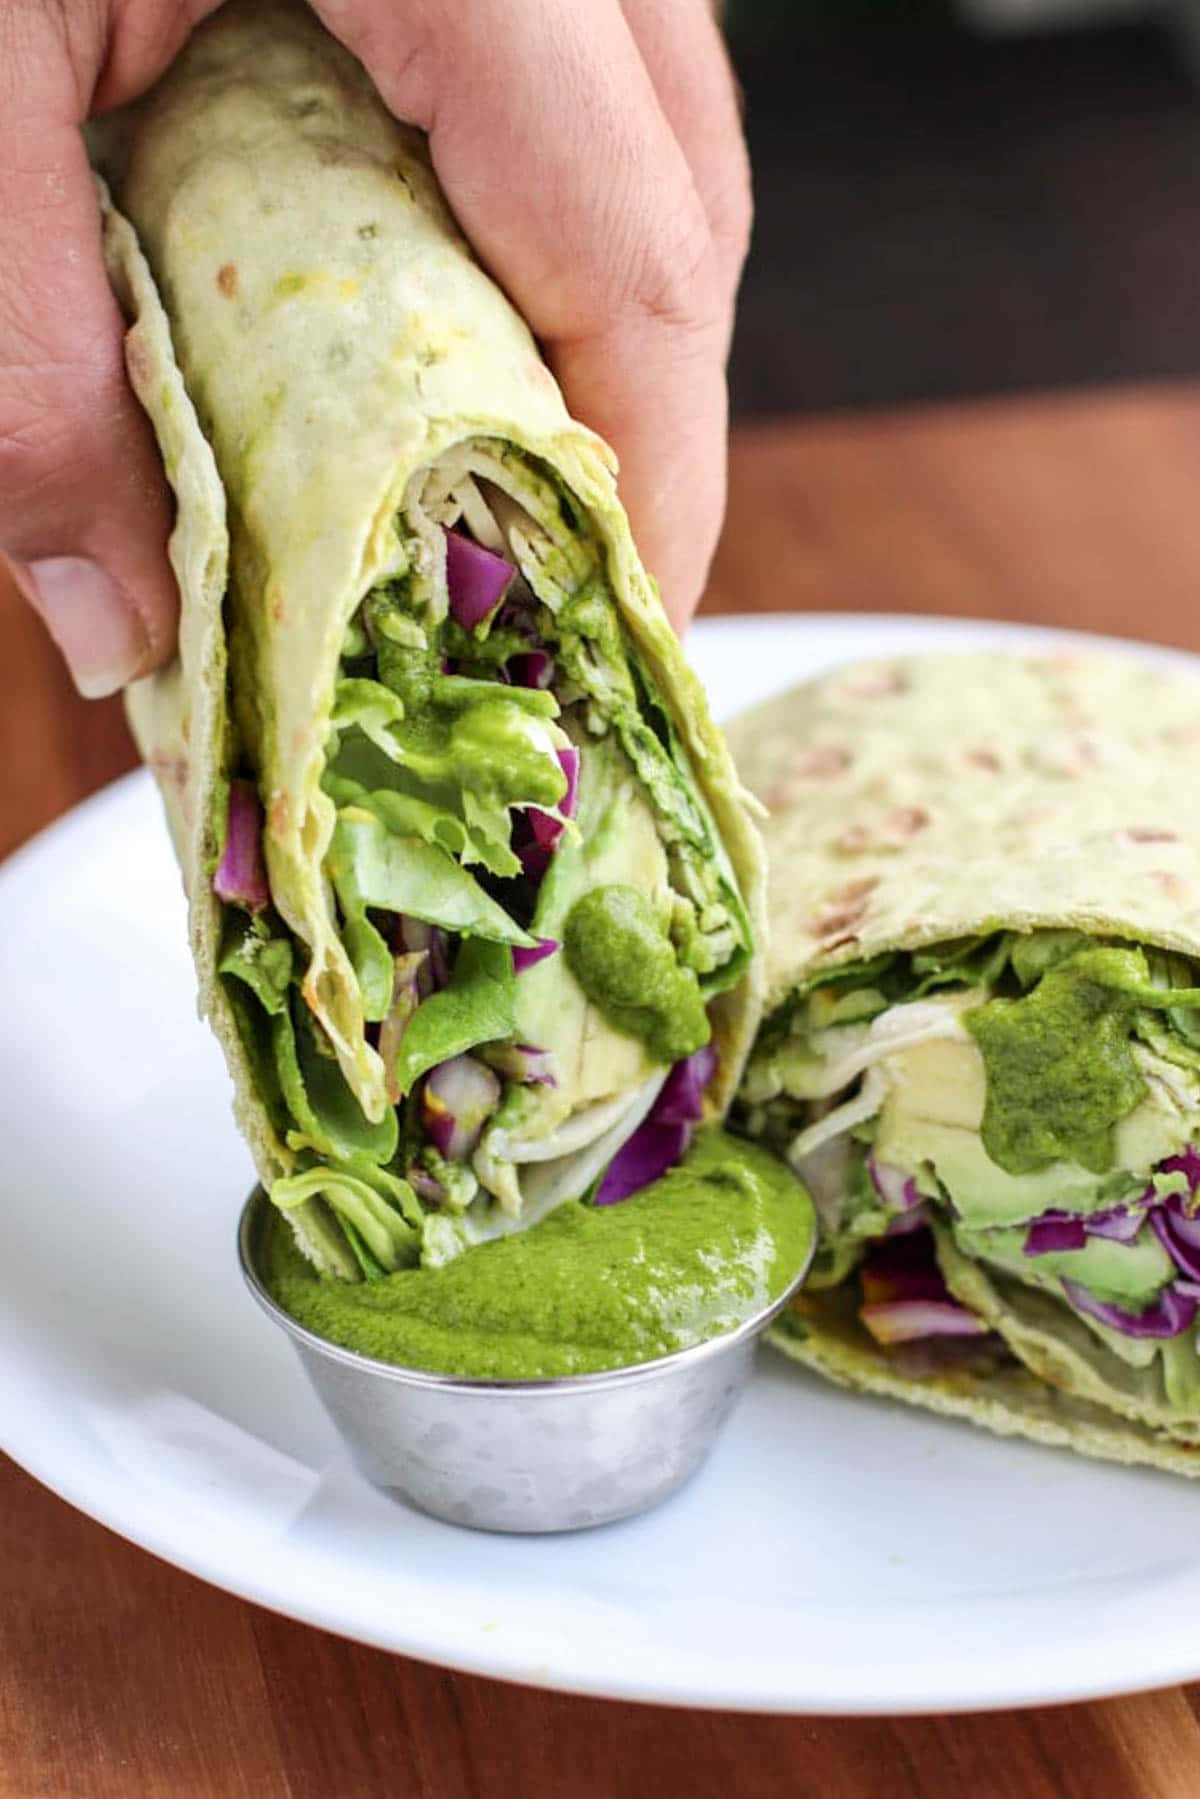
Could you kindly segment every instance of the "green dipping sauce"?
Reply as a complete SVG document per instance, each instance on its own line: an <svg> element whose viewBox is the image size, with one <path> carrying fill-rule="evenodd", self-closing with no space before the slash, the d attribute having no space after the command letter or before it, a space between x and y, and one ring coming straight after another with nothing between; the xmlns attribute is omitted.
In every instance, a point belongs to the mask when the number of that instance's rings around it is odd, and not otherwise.
<svg viewBox="0 0 1200 1799"><path fill-rule="evenodd" d="M777 1299L807 1264L817 1230L810 1197L786 1166L768 1152L711 1126L699 1131L684 1162L636 1195L606 1209L569 1201L532 1228L473 1247L445 1266L400 1271L373 1282L347 1283L321 1277L301 1255L284 1216L270 1209L257 1247L258 1273L271 1296L299 1324L330 1341L380 1361L472 1378L535 1379L594 1372L645 1362L729 1332Z"/></svg>
<svg viewBox="0 0 1200 1799"><path fill-rule="evenodd" d="M674 946L657 921L648 899L635 887L620 883L594 888L574 903L565 923L562 946L569 968L584 992L617 1029L644 1041L655 1060L669 1064L688 1056L708 1042L711 1032L697 974L678 962Z"/></svg>

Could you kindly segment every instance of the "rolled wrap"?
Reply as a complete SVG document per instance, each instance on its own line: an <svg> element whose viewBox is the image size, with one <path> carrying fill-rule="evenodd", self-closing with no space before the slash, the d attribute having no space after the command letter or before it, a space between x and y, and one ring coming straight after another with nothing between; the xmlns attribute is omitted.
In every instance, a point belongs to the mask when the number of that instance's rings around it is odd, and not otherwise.
<svg viewBox="0 0 1200 1799"><path fill-rule="evenodd" d="M839 668L747 714L729 732L741 772L768 809L770 939L766 1017L734 1117L804 1172L819 1206L824 1247L815 1280L773 1335L778 1348L843 1384L1110 1459L1200 1473L1200 1364L1186 1240L1199 1205L1200 1061L1194 1004L1200 977L1200 682L1186 674L1084 651L1036 658L996 654L922 656ZM1058 1004L1078 1006L1076 1027L1049 1018ZM1117 1305L1110 1279L1139 1294ZM1154 995L1180 989L1173 1008Z"/></svg>
<svg viewBox="0 0 1200 1799"><path fill-rule="evenodd" d="M431 591L445 582L445 527L457 522L485 535L508 507L508 548L544 604L596 590L620 620L621 642L667 716L675 753L696 790L692 822L739 897L744 967L708 1004L719 1060L705 1112L723 1113L753 1031L759 1005L757 964L748 951L761 917L760 850L727 752L631 540L608 447L571 418L524 322L474 259L439 192L423 135L390 117L363 69L299 5L228 4L194 34L167 76L142 101L105 121L94 137L109 273L128 318L127 361L132 383L154 425L179 508L170 550L183 601L178 663L132 689L128 709L141 750L160 783L185 880L201 1004L223 1044L235 1087L237 1114L265 1184L292 1173L299 1163L218 972L225 914L211 887L224 840L229 779L249 775L265 808L263 847L273 903L303 962L302 999L368 1122L390 1106L384 1062L370 1035L327 874L338 807L321 786L347 630L367 594L404 568ZM291 1213L304 1246L322 1266L351 1271L318 1208L306 1203ZM490 496L487 517L464 520L462 491Z"/></svg>

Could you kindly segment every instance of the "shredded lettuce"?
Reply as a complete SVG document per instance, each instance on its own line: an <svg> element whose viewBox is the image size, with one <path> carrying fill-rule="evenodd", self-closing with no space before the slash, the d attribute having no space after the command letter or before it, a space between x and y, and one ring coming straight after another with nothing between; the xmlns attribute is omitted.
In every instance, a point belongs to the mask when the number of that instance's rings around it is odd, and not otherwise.
<svg viewBox="0 0 1200 1799"><path fill-rule="evenodd" d="M534 941L452 856L437 846L416 838L393 835L372 813L348 809L340 813L327 859L327 869L346 917L366 922L367 908L376 908L430 923L455 932L500 943L532 947Z"/></svg>
<svg viewBox="0 0 1200 1799"><path fill-rule="evenodd" d="M246 986L269 1016L276 1016L285 1010L294 969L294 956L291 942L282 936L270 934L268 925L244 913L230 914L218 964L218 973L234 978Z"/></svg>
<svg viewBox="0 0 1200 1799"><path fill-rule="evenodd" d="M641 1038L620 1039L586 1080L557 1051L587 1006L563 959L513 975L512 948L533 948L535 920L568 872L588 874L583 821L568 817L568 748L594 764L585 785L628 800L616 825L640 852L626 877L651 888L666 961L695 1002L688 1043L708 1035L707 1001L740 979L752 950L752 932L734 873L663 696L636 654L613 601L603 543L549 470L516 450L493 444L487 452L500 477L453 476L444 490L433 484L397 521L393 565L346 626L321 783L337 814L322 870L326 897L356 982L370 1047L385 1059L389 1104L377 1124L366 1117L305 1000L306 952L270 907L253 920L228 907L221 974L272 1122L297 1165L273 1190L277 1204L298 1209L327 1262L349 1277L376 1278L417 1257L432 1263L579 1191L575 1163L611 1159L665 1071L648 1072ZM470 1166L441 1157L426 1137L422 1080L436 1066L489 1044L532 1044L566 1074L537 1090L510 1080ZM495 610L473 627L448 591L438 530L455 524L457 488L467 529L520 570ZM397 956L418 924L438 932L403 1017L396 1008ZM500 1126L521 1114L528 1136L505 1157ZM582 1015L580 1057L603 1027ZM576 1126L593 1133L578 1149L569 1148ZM630 836L632 789L642 837Z"/></svg>
<svg viewBox="0 0 1200 1799"><path fill-rule="evenodd" d="M429 1069L480 1044L511 1037L515 1032L515 985L511 953L507 946L470 938L461 944L448 987L429 996L419 1005L404 1034L396 1070L397 1086L403 1094Z"/></svg>
<svg viewBox="0 0 1200 1799"><path fill-rule="evenodd" d="M1156 1420L1197 1410L1200 1370L1193 1320L1200 1228L1200 990L1196 962L1175 953L1064 929L992 933L820 971L768 1022L744 1086L739 1123L777 1149L817 1146L801 1170L818 1198L824 1239L814 1279L826 1287L852 1282L866 1242L928 1224L957 1273L950 1289L998 1330L1019 1358L1031 1324L1089 1369L1090 1391L1116 1405L1134 1367ZM902 1041L895 1067L871 1054L871 1038L924 1006L956 1013L959 1040ZM880 1203L896 1182L910 1182L922 1199L921 1213ZM846 1126L866 1106L874 1111L860 1129L873 1133L870 1163Z"/></svg>
<svg viewBox="0 0 1200 1799"><path fill-rule="evenodd" d="M271 1202L285 1211L320 1197L337 1216L343 1227L350 1225L346 1235L367 1279L417 1261L420 1232L375 1186L343 1167L325 1164L276 1181L271 1190ZM371 1257L368 1263L361 1254L364 1248ZM415 1197L408 1188L408 1194L415 1206Z"/></svg>
<svg viewBox="0 0 1200 1799"><path fill-rule="evenodd" d="M360 1157L381 1165L390 1161L397 1148L399 1127L395 1112L388 1107L376 1124L367 1119L334 1058L326 1052L317 1028L298 993L293 989L288 1009L271 1019L271 1037L279 1085L296 1128L288 1136L290 1146L315 1149L319 1153L342 1161Z"/></svg>

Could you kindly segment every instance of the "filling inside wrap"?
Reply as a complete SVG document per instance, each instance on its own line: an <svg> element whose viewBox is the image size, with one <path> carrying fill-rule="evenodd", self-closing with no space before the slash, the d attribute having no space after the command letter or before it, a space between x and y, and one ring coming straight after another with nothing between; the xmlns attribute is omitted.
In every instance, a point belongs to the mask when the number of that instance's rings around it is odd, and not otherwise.
<svg viewBox="0 0 1200 1799"><path fill-rule="evenodd" d="M1200 1436L1200 1151L1200 966L1186 955L1075 929L996 930L907 952L885 952L816 972L767 1020L742 1087L740 1127L784 1155L815 1196L823 1245L809 1285L850 1311L906 1374L985 1371L1014 1357L1044 1379L1186 1441Z"/></svg>
<svg viewBox="0 0 1200 1799"><path fill-rule="evenodd" d="M396 521L389 560L346 627L319 785L327 828L301 833L304 855L272 855L276 821L244 745L259 740L261 720L237 727L263 700L249 674L253 653L232 627L229 780L218 795L220 859L210 876L225 919L219 968L262 1099L295 1164L270 1190L279 1208L303 1208L304 1238L331 1270L353 1279L446 1260L468 1245L529 1225L569 1198L612 1204L660 1176L683 1156L716 1066L709 1006L745 973L752 937L739 887L664 700L633 646L611 592L604 549L583 508L544 464L497 438L461 442L411 479Z"/></svg>

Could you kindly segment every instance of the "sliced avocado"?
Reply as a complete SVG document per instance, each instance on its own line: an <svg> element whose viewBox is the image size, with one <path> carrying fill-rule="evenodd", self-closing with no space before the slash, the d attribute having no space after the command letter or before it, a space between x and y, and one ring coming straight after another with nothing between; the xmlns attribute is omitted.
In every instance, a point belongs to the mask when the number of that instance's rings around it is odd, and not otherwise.
<svg viewBox="0 0 1200 1799"><path fill-rule="evenodd" d="M1098 1298L1134 1312L1146 1309L1176 1272L1170 1257L1150 1227L1144 1227L1135 1240L1128 1244L1101 1237L1091 1237L1082 1249L1028 1256L1024 1255L1025 1229L974 1230L955 1225L954 1240L961 1252L973 1259L985 1261L1030 1284L1056 1286L1062 1278L1078 1281Z"/></svg>
<svg viewBox="0 0 1200 1799"><path fill-rule="evenodd" d="M1148 1410L1162 1386L1155 1366L1162 1340L1131 1337L1074 1312L1060 1293L1020 1283L1000 1271L969 1259L959 1252L947 1230L935 1228L938 1264L952 1294L1001 1333L1019 1359L1051 1384L1104 1404L1113 1404L1127 1416L1145 1400Z"/></svg>
<svg viewBox="0 0 1200 1799"><path fill-rule="evenodd" d="M979 1133L986 1097L984 1059L971 1039L933 1038L888 1057L888 1073L895 1090L895 1103L899 1110L911 1117Z"/></svg>
<svg viewBox="0 0 1200 1799"><path fill-rule="evenodd" d="M613 883L631 884L645 894L664 924L671 914L667 859L654 815L623 752L611 737L584 744L577 812L578 838L563 837L542 885L532 931L536 937L561 940L566 919L577 899L593 888ZM558 1085L532 1089L522 1107L521 1136L548 1135L560 1121L581 1106L633 1089L648 1078L655 1066L643 1043L614 1028L587 998L559 952L526 969L516 980L517 1039L552 1052Z"/></svg>
<svg viewBox="0 0 1200 1799"><path fill-rule="evenodd" d="M1033 1175L1010 1176L991 1162L976 1131L931 1122L894 1107L889 1098L882 1111L874 1146L877 1161L916 1176L925 1165L931 1167L950 1195L958 1214L971 1226L985 1228L1023 1223L1054 1207L1080 1213L1099 1209L1103 1201L1101 1179L1073 1165L1059 1164Z"/></svg>
<svg viewBox="0 0 1200 1799"><path fill-rule="evenodd" d="M974 1043L945 1039L921 1043L888 1059L891 1088L881 1110L874 1148L878 1161L917 1176L923 1167L932 1167L966 1224L983 1229L1023 1223L1052 1208L1085 1214L1112 1203L1112 1176L1100 1177L1075 1164L1060 1162L1031 1174L1012 1175L997 1166L985 1152L979 1133L984 1097L983 1061ZM1169 1087L1151 1077L1145 1099L1115 1127L1116 1167L1140 1175L1185 1146L1192 1134L1193 1116L1173 1102ZM1139 1052L1141 1067L1152 1075L1155 1057Z"/></svg>
<svg viewBox="0 0 1200 1799"><path fill-rule="evenodd" d="M1194 1328L1161 1343L1165 1393L1169 1405L1185 1415L1200 1416L1200 1353Z"/></svg>

